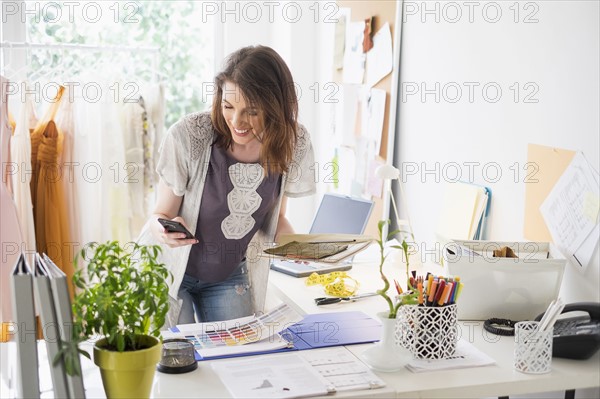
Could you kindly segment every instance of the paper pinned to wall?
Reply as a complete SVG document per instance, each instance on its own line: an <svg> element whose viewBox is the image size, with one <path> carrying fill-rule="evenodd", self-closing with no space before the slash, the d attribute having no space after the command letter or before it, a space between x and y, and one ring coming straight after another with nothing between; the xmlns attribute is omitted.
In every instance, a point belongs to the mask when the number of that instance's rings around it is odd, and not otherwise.
<svg viewBox="0 0 600 399"><path fill-rule="evenodd" d="M539 208L548 195L559 178L570 163L575 155L575 151L534 144L528 144L527 163L523 167L522 173L524 173L523 181L525 184L525 206L524 237L529 240L534 241L552 241L551 235L547 228Z"/></svg>
<svg viewBox="0 0 600 399"><path fill-rule="evenodd" d="M340 193L352 193L353 178L352 173L355 169L356 159L355 152L349 148L342 147L338 149L339 170L338 175L338 185Z"/></svg>
<svg viewBox="0 0 600 399"><path fill-rule="evenodd" d="M344 55L346 36L346 25L350 20L351 12L351 8L339 8L337 16L337 21L335 26L334 41L334 68L338 70L342 69L344 65Z"/></svg>
<svg viewBox="0 0 600 399"><path fill-rule="evenodd" d="M366 55L366 84L368 87L372 87L391 72L393 67L393 56L392 39L390 25L386 22L373 37L373 47Z"/></svg>
<svg viewBox="0 0 600 399"><path fill-rule="evenodd" d="M340 98L334 109L335 115L335 133L342 146L353 148L356 144L356 140L357 132L360 132L360 125L357 127L357 119L362 119L358 110L359 106L359 95L360 85L350 84L345 84L340 86L340 90L339 94Z"/></svg>
<svg viewBox="0 0 600 399"><path fill-rule="evenodd" d="M343 83L363 84L366 56L362 51L363 47L363 40L365 21L361 21L359 22L348 22L347 24L343 68Z"/></svg>
<svg viewBox="0 0 600 399"><path fill-rule="evenodd" d="M383 180L377 177L375 172L379 166L383 165L385 163L381 158L377 157L369 162L367 184L365 188L367 194L374 197L381 198L383 189Z"/></svg>
<svg viewBox="0 0 600 399"><path fill-rule="evenodd" d="M362 135L374 142L374 151L373 156L379 154L381 145L385 112L386 93L385 90L373 88L371 89L365 86L363 86L360 103L362 108Z"/></svg>
<svg viewBox="0 0 600 399"><path fill-rule="evenodd" d="M598 174L587 161L582 152L577 152L572 161L558 180L541 206L540 210L554 242L566 258L584 269L590 261L598 241L597 230L600 199L599 178Z"/></svg>
<svg viewBox="0 0 600 399"><path fill-rule="evenodd" d="M374 154L373 148L374 144L373 142L364 137L357 138L357 144L355 149L356 159L355 167L354 176L355 181L360 184L361 188L360 194L362 194L362 189L366 188L367 182L367 178L368 166L369 160L373 158Z"/></svg>

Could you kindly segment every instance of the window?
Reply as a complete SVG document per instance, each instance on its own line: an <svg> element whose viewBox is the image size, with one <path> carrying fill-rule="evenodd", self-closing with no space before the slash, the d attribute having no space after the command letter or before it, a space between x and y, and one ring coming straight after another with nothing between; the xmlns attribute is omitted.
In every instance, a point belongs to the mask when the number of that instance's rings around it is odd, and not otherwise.
<svg viewBox="0 0 600 399"><path fill-rule="evenodd" d="M156 47L159 52L135 50L124 52L46 48L31 49L28 56L30 75L45 73L38 71L55 69L65 76L75 76L87 70L102 74L107 67L148 81L157 78L157 72L162 75L161 79L166 87L167 110L165 123L167 127L187 113L204 110L211 105L202 96L206 85L212 83L214 72L214 25L209 21L201 22L201 2L155 1L130 2L104 1L70 2L38 1L24 3L28 41L32 43L62 43L107 46Z"/></svg>

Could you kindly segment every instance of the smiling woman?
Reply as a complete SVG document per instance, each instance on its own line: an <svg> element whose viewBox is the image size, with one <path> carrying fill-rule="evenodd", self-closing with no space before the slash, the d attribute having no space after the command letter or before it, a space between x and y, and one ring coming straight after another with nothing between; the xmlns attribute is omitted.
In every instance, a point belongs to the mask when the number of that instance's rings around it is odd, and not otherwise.
<svg viewBox="0 0 600 399"><path fill-rule="evenodd" d="M298 105L291 73L282 58L270 47L252 46L240 49L229 56L222 71L215 78L217 90L211 112L190 114L172 126L163 142L157 168L160 177L157 205L140 238L141 242L156 241L164 246L163 262L171 267L174 277L170 290L171 301L170 322L179 324L197 321L206 322L243 317L263 309L269 265L259 254L278 234L294 232L285 216L286 198L310 195L315 192L315 181L312 169L314 156L309 134L297 121ZM186 238L182 233L166 231L157 218L178 221L194 233L194 238Z"/></svg>
<svg viewBox="0 0 600 399"><path fill-rule="evenodd" d="M212 116L218 136L217 145L231 148L232 154L240 146L250 145L247 151L257 150L260 146L260 160L263 165L267 165L267 173L282 173L287 171L293 156L293 151L297 138L297 126L298 102L292 76L286 64L274 50L268 47L259 46L244 48L231 55L223 71L216 76L215 81L218 90L213 100ZM252 145L253 140L259 142Z"/></svg>

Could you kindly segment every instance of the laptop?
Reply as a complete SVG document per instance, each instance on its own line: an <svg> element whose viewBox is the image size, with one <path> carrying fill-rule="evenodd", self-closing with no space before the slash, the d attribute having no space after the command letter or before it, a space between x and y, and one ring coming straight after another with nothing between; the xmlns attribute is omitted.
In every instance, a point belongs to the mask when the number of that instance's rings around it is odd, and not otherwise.
<svg viewBox="0 0 600 399"><path fill-rule="evenodd" d="M326 193L323 197L312 223L309 234L362 234L366 228L373 206L373 201L360 198L336 194ZM352 257L342 262L333 264L329 263L287 259L274 259L271 263L270 269L297 277L306 277L314 272L323 273L348 270L352 268Z"/></svg>

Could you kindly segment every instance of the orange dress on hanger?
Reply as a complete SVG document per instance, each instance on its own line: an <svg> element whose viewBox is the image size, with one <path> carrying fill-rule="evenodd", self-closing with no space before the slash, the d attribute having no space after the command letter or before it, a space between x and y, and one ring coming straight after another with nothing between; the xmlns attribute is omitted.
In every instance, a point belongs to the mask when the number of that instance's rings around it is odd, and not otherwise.
<svg viewBox="0 0 600 399"><path fill-rule="evenodd" d="M49 121L54 120L58 109L60 105L65 88L63 86L59 86L58 92L54 101L47 111L43 118L39 120L35 128L30 132L31 148L31 163L32 161L31 169L32 173L31 178L31 194L34 218L36 217L36 210L35 212L37 198L38 176L37 166L38 158L38 149L43 137Z"/></svg>
<svg viewBox="0 0 600 399"><path fill-rule="evenodd" d="M61 269L67 276L69 282L68 286L71 297L73 297L73 288L70 282L74 271L73 262L73 256L77 250L70 241L69 225L62 181L64 177L58 161L62 150L61 135L53 119L65 87L60 88L57 99L50 109L44 121L37 126L32 134L32 159L36 159L32 182L32 197L34 204L34 213L37 251L46 253ZM34 157L34 142L36 148Z"/></svg>

